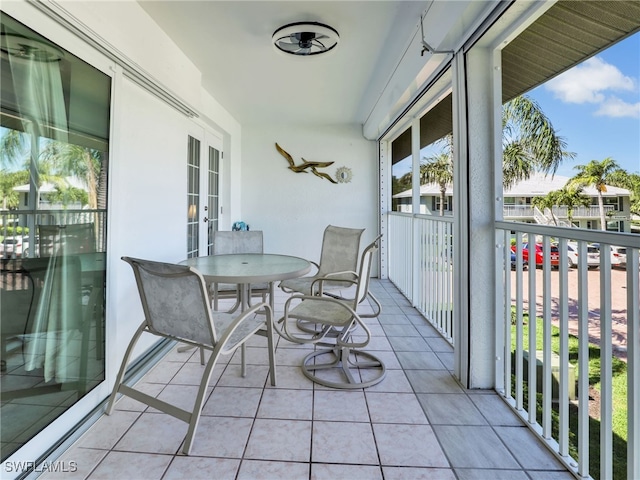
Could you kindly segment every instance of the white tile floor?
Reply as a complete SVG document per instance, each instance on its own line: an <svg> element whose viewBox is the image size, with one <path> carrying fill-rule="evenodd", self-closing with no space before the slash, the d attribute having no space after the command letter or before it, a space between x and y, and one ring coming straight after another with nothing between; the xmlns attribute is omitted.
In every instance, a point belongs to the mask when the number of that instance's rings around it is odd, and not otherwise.
<svg viewBox="0 0 640 480"><path fill-rule="evenodd" d="M279 339L277 350L277 387L272 387L268 379L266 340L257 336L248 349L247 377L240 377L239 353L216 367L190 457L179 452L188 426L184 423L130 399L122 397L111 416L102 416L59 460L77 464L77 472L45 475L40 478L139 479L386 479L570 479L574 478L542 445L493 391L465 391L451 375L453 356L451 347L410 305L390 282L374 280L372 290L383 305L383 314L368 322L375 336L369 347L385 360L388 375L379 385L355 391L334 390L314 384L302 374L299 364L310 348ZM141 380L143 390L184 407L190 407L202 369L197 352L178 353L175 349ZM276 299L276 310L282 310L285 297L280 292Z"/></svg>

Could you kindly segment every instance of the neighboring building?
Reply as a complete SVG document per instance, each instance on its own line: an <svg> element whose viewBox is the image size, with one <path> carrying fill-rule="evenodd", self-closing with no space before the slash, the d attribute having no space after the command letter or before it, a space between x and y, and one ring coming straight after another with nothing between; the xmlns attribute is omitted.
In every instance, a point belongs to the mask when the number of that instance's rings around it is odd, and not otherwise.
<svg viewBox="0 0 640 480"><path fill-rule="evenodd" d="M80 209L84 206L77 201L63 205L59 202L52 202L51 195L57 192L57 186L49 182L44 182L39 189L39 193L38 208L47 210L60 209ZM30 184L25 184L14 187L13 190L19 193L20 199L17 210L24 210L28 209L28 197L30 189ZM76 178L70 177L63 179L67 186L87 191L87 186Z"/></svg>
<svg viewBox="0 0 640 480"><path fill-rule="evenodd" d="M547 208L544 213L532 205L532 198L545 196L552 191L559 190L564 187L570 178L557 175L553 176L536 173L531 178L517 183L511 188L504 191L504 205L503 212L504 220L544 224L555 224L550 212ZM607 220L607 230L621 232L631 232L630 192L626 189L611 186L607 186L607 190L603 194L605 213ZM572 223L574 227L592 229L600 229L600 216L597 191L592 185L584 188L584 193L592 199L591 206L574 208L572 213L573 219ZM440 210L440 187L436 184L427 184L420 187L420 213L438 215ZM392 197L398 201L396 209L401 212L411 212L411 189L397 194ZM567 208L562 206L553 208L553 213L559 225L569 226L568 221ZM444 211L446 215L453 215L453 188L449 185L446 191Z"/></svg>

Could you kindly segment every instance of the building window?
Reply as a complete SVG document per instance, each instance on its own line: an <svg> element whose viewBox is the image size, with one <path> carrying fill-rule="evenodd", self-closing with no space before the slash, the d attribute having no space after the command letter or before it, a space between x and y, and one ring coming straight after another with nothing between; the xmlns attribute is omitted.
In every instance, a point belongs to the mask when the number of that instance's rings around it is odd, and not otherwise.
<svg viewBox="0 0 640 480"><path fill-rule="evenodd" d="M433 197L433 201L432 208L434 212L440 212L441 198L442 197L438 196L437 197ZM444 200L444 204L443 211L451 211L452 209L451 204L452 206L452 197L450 196L445 196Z"/></svg>

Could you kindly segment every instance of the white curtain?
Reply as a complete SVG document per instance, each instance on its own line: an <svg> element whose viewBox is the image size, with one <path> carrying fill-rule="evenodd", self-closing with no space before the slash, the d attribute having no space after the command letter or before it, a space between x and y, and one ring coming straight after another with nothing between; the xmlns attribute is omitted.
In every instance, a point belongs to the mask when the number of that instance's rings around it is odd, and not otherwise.
<svg viewBox="0 0 640 480"><path fill-rule="evenodd" d="M9 59L16 98L21 117L25 120L24 130L38 136L43 136L67 143L68 137L67 132L68 128L67 115L60 65L64 54L54 46L43 41L14 34L6 34L4 40Z"/></svg>
<svg viewBox="0 0 640 480"><path fill-rule="evenodd" d="M43 374L46 382L53 380L59 383L78 380L81 360L82 323L82 309L80 277L80 263L77 257L68 254L64 237L64 228L62 228L54 241L58 246L49 259L48 265L41 284L32 332L26 340L25 354L27 371L44 368Z"/></svg>
<svg viewBox="0 0 640 480"><path fill-rule="evenodd" d="M31 138L29 209L36 210L39 202L40 169L38 163L43 138L68 143L68 123L61 68L64 54L55 46L43 40L10 33L3 37L3 48L8 54L17 107L23 122L24 130ZM59 232L57 245L61 246L50 258L42 283L31 335L26 340L26 370L29 371L43 367L45 381L64 382L77 379L80 354L80 270L77 259L70 258L64 248L64 240ZM35 245L35 216L30 216L29 224L31 245Z"/></svg>

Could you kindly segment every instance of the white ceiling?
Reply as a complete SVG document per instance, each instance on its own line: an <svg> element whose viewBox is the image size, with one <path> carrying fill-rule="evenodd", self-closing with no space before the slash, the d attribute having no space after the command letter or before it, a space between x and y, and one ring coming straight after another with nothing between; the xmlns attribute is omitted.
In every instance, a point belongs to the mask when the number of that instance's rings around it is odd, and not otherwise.
<svg viewBox="0 0 640 480"><path fill-rule="evenodd" d="M406 52L419 29L420 16L429 5L430 1L196 1L157 1L141 0L140 5L174 41L201 71L203 87L240 122L245 124L269 122L323 124L364 124L404 54L420 56L419 50ZM340 33L340 43L332 52L316 57L296 57L277 52L271 44L272 33L281 26L298 21L315 21L330 25Z"/></svg>

